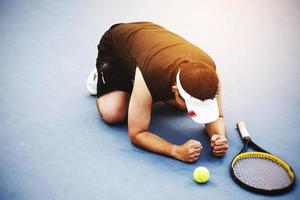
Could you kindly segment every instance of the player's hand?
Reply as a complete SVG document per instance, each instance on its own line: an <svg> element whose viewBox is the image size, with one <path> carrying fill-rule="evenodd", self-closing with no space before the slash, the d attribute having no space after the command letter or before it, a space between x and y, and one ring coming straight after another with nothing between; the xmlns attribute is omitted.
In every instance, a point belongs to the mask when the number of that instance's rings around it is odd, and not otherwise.
<svg viewBox="0 0 300 200"><path fill-rule="evenodd" d="M219 136L221 135L214 134L211 138L211 143L212 151L214 156L223 156L226 152L228 148L228 146L227 139L223 136Z"/></svg>
<svg viewBox="0 0 300 200"><path fill-rule="evenodd" d="M199 157L202 149L202 146L200 142L192 139L190 140L189 140L185 143L181 145L177 146L176 147L175 154L175 158L181 160L185 162L192 162L196 161Z"/></svg>

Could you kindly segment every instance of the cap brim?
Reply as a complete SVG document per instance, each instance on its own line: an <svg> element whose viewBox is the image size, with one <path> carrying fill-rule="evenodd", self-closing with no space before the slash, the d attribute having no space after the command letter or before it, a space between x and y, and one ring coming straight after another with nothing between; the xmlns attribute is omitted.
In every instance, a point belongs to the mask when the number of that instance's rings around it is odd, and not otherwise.
<svg viewBox="0 0 300 200"><path fill-rule="evenodd" d="M190 117L196 122L199 123L209 123L214 121L218 119L219 115L219 111L218 107L217 98L205 100L206 101L202 101L189 95L183 88L180 82L179 76L180 70L179 71L176 78L177 86L179 93L185 101Z"/></svg>
<svg viewBox="0 0 300 200"><path fill-rule="evenodd" d="M193 113L192 116L191 116L194 121L198 123L209 123L214 121L218 119L219 115L218 105L217 100L217 98L212 99L214 100L207 100L202 102L196 103L193 101L185 100L188 112L191 113Z"/></svg>

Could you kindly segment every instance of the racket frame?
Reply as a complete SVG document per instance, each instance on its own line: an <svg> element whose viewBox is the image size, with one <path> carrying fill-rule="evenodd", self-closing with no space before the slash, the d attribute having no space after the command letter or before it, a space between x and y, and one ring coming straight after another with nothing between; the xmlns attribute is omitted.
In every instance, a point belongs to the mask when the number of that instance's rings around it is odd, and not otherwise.
<svg viewBox="0 0 300 200"><path fill-rule="evenodd" d="M237 124L237 128L239 131L244 145L242 149L232 160L230 166L230 172L232 179L238 183L238 184L244 188L253 192L264 194L273 195L284 193L289 191L294 187L296 180L295 174L293 169L292 168L288 163L274 155L265 150L252 141L250 135L247 130L243 121L239 121ZM268 190L256 188L248 185L243 182L235 176L233 168L234 164L236 163L240 156L244 154L248 154L249 153L264 154L264 155L273 159L270 160L274 160L286 169L293 180L292 179L292 184L284 188L271 190ZM249 147L256 150L257 151L247 151Z"/></svg>

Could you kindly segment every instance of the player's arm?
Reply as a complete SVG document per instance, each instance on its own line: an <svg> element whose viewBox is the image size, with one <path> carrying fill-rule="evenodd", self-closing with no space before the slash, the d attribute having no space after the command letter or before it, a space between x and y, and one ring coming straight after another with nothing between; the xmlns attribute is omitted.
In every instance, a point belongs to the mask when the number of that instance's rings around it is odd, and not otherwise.
<svg viewBox="0 0 300 200"><path fill-rule="evenodd" d="M213 154L217 156L221 156L225 154L227 150L228 146L226 136L226 129L225 125L224 116L222 108L222 84L220 76L218 72L217 73L219 80L219 89L218 93L217 100L219 111L219 118L215 121L204 125L208 134L211 139L211 144L213 152Z"/></svg>
<svg viewBox="0 0 300 200"><path fill-rule="evenodd" d="M129 105L128 118L128 131L130 139L132 143L140 147L153 152L176 158L177 159L188 162L192 162L198 159L199 155L200 155L201 145L198 141L190 140L186 143L182 145L176 145L171 143L149 131L148 131L151 115L152 102L152 98L150 93L146 85L142 75L139 69L140 68L136 68L135 80L133 89Z"/></svg>
<svg viewBox="0 0 300 200"><path fill-rule="evenodd" d="M173 100L168 100L163 102L169 105L177 108L177 109L186 111L186 106L180 105L177 103L175 99L171 99Z"/></svg>

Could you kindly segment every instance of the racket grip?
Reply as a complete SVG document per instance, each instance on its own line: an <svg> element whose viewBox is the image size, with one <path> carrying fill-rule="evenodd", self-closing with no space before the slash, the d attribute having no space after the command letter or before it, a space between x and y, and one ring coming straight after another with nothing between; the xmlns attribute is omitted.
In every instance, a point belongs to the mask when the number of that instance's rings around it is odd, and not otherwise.
<svg viewBox="0 0 300 200"><path fill-rule="evenodd" d="M243 140L244 139L249 138L250 140L250 135L247 130L245 124L245 122L243 121L238 121L237 126L238 129Z"/></svg>

